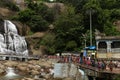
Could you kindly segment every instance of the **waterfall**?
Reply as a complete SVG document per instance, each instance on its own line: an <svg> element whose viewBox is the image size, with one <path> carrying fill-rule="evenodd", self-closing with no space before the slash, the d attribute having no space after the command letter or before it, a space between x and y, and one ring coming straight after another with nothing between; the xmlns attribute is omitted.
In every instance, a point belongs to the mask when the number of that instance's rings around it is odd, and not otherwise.
<svg viewBox="0 0 120 80"><path fill-rule="evenodd" d="M25 38L19 35L18 32L17 28L16 27L12 22L8 20L4 20L4 32L6 33L2 34L0 32L0 53L3 54L9 54L24 55L28 55L27 43L26 42Z"/></svg>
<svg viewBox="0 0 120 80"><path fill-rule="evenodd" d="M15 74L14 69L10 67L8 67L6 71L7 74L5 75L6 77L17 76L17 74Z"/></svg>
<svg viewBox="0 0 120 80"><path fill-rule="evenodd" d="M6 75L1 77L0 76L0 80L13 80L20 79L21 80L22 77L24 77L20 75L15 73L15 72L14 68L10 67L7 67L6 71Z"/></svg>

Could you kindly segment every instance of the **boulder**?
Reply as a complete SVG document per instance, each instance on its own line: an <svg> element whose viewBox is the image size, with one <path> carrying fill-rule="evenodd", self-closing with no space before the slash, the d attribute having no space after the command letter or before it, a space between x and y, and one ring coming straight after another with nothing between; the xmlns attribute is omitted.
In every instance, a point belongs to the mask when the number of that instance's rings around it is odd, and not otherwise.
<svg viewBox="0 0 120 80"><path fill-rule="evenodd" d="M31 74L33 75L37 75L41 73L40 72L36 70L31 70Z"/></svg>

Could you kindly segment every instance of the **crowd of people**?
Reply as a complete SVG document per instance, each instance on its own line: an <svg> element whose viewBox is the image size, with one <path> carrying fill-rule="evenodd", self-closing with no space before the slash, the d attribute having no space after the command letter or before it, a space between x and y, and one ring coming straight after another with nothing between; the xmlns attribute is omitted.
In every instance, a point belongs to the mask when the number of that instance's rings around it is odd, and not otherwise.
<svg viewBox="0 0 120 80"><path fill-rule="evenodd" d="M113 68L118 68L118 63L119 65L120 61L115 61L109 60L111 61L106 61L101 59L101 60L93 58L87 57L82 56L81 58L81 56L71 55L66 55L62 56L48 56L48 58L54 59L58 59L60 63L77 63L90 67L94 67L98 69L99 70L106 70L108 67L110 71L113 71Z"/></svg>

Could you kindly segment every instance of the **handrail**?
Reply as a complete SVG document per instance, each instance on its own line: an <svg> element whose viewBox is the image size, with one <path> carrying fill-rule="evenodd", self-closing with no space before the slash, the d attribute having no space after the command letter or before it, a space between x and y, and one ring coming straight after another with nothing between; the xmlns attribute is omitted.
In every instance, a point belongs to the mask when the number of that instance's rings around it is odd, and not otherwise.
<svg viewBox="0 0 120 80"><path fill-rule="evenodd" d="M78 64L77 65L81 68L88 69L98 73L101 74L105 73L114 74L120 74L120 73L117 73L113 71L114 72L103 70L100 69L100 71L98 68L91 66L84 65Z"/></svg>

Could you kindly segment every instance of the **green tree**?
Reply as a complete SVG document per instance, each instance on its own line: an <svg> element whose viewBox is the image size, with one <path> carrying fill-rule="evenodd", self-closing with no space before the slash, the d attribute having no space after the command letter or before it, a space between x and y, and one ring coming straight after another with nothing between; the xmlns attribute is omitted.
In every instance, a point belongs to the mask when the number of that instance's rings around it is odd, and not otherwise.
<svg viewBox="0 0 120 80"><path fill-rule="evenodd" d="M83 19L82 15L75 15L74 8L71 6L71 8L70 7L69 8L67 8L67 12L65 12L65 14L62 15L61 17L59 17L59 19L56 21L56 23L55 23L55 34L56 34L56 47L57 47L57 49L61 50L66 51L66 50L74 50L76 48L80 47L81 44L81 34L83 32L83 28L81 24L82 23L82 19ZM73 46L70 47L69 45L69 41L71 41L75 43L70 45L74 45L75 48L73 48ZM75 44L78 44L75 46ZM71 49L72 47L73 49ZM70 42L71 43L71 42ZM69 47L68 47L69 46Z"/></svg>
<svg viewBox="0 0 120 80"><path fill-rule="evenodd" d="M52 33L48 33L42 38L41 43L41 45L45 46L47 50L46 49L46 53L50 54L54 54L55 52L55 44L54 46L55 42L55 35Z"/></svg>
<svg viewBox="0 0 120 80"><path fill-rule="evenodd" d="M98 0L100 4L102 9L110 9L108 10L112 9L116 9L115 8L119 9L119 7L120 1L118 0L108 0L102 1L104 0Z"/></svg>
<svg viewBox="0 0 120 80"><path fill-rule="evenodd" d="M26 31L27 29L26 25L31 19L32 15L34 15L34 11L33 11L29 9L25 9L25 10L19 12L18 15L18 20L22 22L23 24L23 35L26 35Z"/></svg>
<svg viewBox="0 0 120 80"><path fill-rule="evenodd" d="M47 9L46 15L45 13L43 17L47 22L52 23L53 23L55 19L55 13L53 9Z"/></svg>
<svg viewBox="0 0 120 80"><path fill-rule="evenodd" d="M117 28L116 30L115 26L112 26L114 25L110 22L107 23L109 24L105 24L104 27L104 33L105 31L107 36L112 35L110 36L119 35L120 33L118 30L117 32Z"/></svg>
<svg viewBox="0 0 120 80"><path fill-rule="evenodd" d="M74 41L70 41L66 43L66 51L75 51L76 49L74 48L77 48L77 43Z"/></svg>
<svg viewBox="0 0 120 80"><path fill-rule="evenodd" d="M41 15L43 18L44 19L48 22L50 23L54 23L53 22L55 18L55 12L52 8L48 8L48 6L47 6L43 3L41 3L37 5L36 9L33 10L35 11L37 15Z"/></svg>
<svg viewBox="0 0 120 80"><path fill-rule="evenodd" d="M26 3L28 8L32 10L36 10L38 6L36 2L35 4L33 0L25 0L25 4Z"/></svg>
<svg viewBox="0 0 120 80"><path fill-rule="evenodd" d="M113 22L116 20L119 20L119 10L117 9L112 9L115 8L115 7L116 0L112 1L113 0L106 0L105 3L103 1L99 0L89 0L89 1L85 3L85 6L84 4L82 11L83 9L83 13L85 17L84 18L84 22L83 26L84 25L86 29L86 32L89 28L89 24L90 22L89 17L90 13L89 15L89 10L91 10L93 14L92 15L92 28L93 30L92 29L93 33L95 30L93 29L98 29L99 31L108 35L118 35L119 33L116 29L114 25L113 26ZM86 11L88 11L88 15L87 16ZM110 6L112 3L114 6ZM107 4L108 2L109 4L109 5ZM108 7L105 7L106 6ZM114 34L111 34L112 33Z"/></svg>
<svg viewBox="0 0 120 80"><path fill-rule="evenodd" d="M25 23L30 21L32 16L35 14L34 11L33 11L29 9L24 9L26 10L21 11L18 13L19 19L21 22Z"/></svg>
<svg viewBox="0 0 120 80"><path fill-rule="evenodd" d="M36 9L35 10L36 13L42 15L40 16L44 16L47 12L48 7L43 3L39 3Z"/></svg>
<svg viewBox="0 0 120 80"><path fill-rule="evenodd" d="M30 29L34 32L45 31L48 29L48 25L47 21L44 20L41 16L37 15L33 15L32 17L31 15L31 18L29 22L28 21L28 25L32 28Z"/></svg>
<svg viewBox="0 0 120 80"><path fill-rule="evenodd" d="M111 15L110 15L112 23L113 22L119 20L120 20L120 9L112 9L111 11Z"/></svg>

